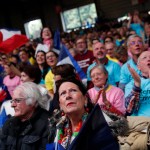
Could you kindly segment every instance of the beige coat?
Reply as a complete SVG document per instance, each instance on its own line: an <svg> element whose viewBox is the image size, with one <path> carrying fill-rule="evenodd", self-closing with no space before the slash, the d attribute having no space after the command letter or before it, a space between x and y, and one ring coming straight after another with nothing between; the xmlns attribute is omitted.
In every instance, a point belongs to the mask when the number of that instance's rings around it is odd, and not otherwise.
<svg viewBox="0 0 150 150"><path fill-rule="evenodd" d="M120 150L147 150L147 145L149 136L148 134L150 130L150 118L146 117L134 116L128 116L127 118L129 127L129 131L127 135L128 136L122 137L118 137L120 144Z"/></svg>

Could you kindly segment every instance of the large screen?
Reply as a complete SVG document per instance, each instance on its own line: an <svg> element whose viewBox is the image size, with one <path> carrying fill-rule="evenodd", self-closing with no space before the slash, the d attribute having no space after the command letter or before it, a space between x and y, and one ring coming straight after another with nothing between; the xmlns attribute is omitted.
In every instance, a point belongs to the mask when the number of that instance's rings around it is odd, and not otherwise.
<svg viewBox="0 0 150 150"><path fill-rule="evenodd" d="M63 13L65 25L67 29L72 29L76 28L81 27L80 17L79 16L78 9L76 8L74 9L73 9L66 11Z"/></svg>
<svg viewBox="0 0 150 150"><path fill-rule="evenodd" d="M93 3L91 4L90 4L76 8L62 12L61 14L61 18L64 31L66 31L77 28L85 26L85 27L89 25L95 24L95 23L97 16L96 8L94 3Z"/></svg>
<svg viewBox="0 0 150 150"><path fill-rule="evenodd" d="M41 30L43 27L41 19L35 19L37 20L33 20L25 23L24 26L27 37L31 39L35 39L40 37Z"/></svg>
<svg viewBox="0 0 150 150"><path fill-rule="evenodd" d="M88 24L95 24L95 23L97 16L96 8L94 3L92 4L90 4L85 6L79 7L79 11L81 19L82 26L86 26Z"/></svg>

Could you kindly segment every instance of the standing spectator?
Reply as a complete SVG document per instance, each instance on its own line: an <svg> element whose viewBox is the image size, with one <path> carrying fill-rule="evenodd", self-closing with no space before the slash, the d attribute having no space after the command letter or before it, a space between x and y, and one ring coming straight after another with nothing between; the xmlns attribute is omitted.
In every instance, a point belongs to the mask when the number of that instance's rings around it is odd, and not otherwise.
<svg viewBox="0 0 150 150"><path fill-rule="evenodd" d="M139 12L135 11L134 12L132 16L129 12L129 16L130 18L127 25L128 29L131 29L135 31L138 36L143 37L144 30L143 25L143 23L139 16Z"/></svg>
<svg viewBox="0 0 150 150"><path fill-rule="evenodd" d="M146 49L150 50L150 16L148 17L144 20L144 22L145 36L145 41Z"/></svg>
<svg viewBox="0 0 150 150"><path fill-rule="evenodd" d="M44 27L41 32L41 36L43 44L47 45L48 49L51 50L56 51L54 52L59 53L59 50L55 49L54 46L53 33L51 28L49 27Z"/></svg>

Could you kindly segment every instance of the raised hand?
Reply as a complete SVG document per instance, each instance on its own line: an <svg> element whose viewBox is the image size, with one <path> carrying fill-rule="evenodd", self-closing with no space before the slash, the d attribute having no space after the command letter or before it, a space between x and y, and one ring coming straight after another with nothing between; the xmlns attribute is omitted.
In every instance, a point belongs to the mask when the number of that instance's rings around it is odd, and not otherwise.
<svg viewBox="0 0 150 150"><path fill-rule="evenodd" d="M130 67L129 63L128 65L128 68L134 80L134 83L136 87L140 87L141 83L141 81L140 77L134 69Z"/></svg>
<svg viewBox="0 0 150 150"><path fill-rule="evenodd" d="M102 92L102 90L100 90L96 95L94 100L93 101L94 105L95 104L97 103L100 96Z"/></svg>

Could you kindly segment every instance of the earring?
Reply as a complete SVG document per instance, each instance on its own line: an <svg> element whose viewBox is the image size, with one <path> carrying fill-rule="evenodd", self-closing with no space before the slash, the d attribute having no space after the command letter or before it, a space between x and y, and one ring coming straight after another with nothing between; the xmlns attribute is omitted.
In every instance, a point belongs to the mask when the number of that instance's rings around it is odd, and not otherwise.
<svg viewBox="0 0 150 150"><path fill-rule="evenodd" d="M60 108L61 114L61 116L64 116L65 114L63 110L61 109Z"/></svg>
<svg viewBox="0 0 150 150"><path fill-rule="evenodd" d="M87 107L87 103L84 104L85 110L87 112L89 112L89 108Z"/></svg>

